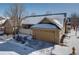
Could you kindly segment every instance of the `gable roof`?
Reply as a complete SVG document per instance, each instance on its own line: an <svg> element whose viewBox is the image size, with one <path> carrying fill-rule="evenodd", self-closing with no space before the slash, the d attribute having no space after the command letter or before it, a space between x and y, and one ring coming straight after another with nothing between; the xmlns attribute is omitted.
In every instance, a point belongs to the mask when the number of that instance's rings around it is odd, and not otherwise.
<svg viewBox="0 0 79 59"><path fill-rule="evenodd" d="M51 16L36 16L32 17L34 16L28 17L26 19L22 20L22 23L20 24L38 24L41 20L42 22L42 19L46 18L57 19L63 26L64 18L65 17L57 16L49 15Z"/></svg>
<svg viewBox="0 0 79 59"><path fill-rule="evenodd" d="M34 26L32 26L32 29L33 27L39 27L39 28L56 28L56 26L59 28L62 29L63 26L60 24L60 22L57 20L56 19L46 18L43 19L40 22L42 22L43 20L49 20L51 24L52 23L52 25L48 25L48 24L36 24ZM54 23L55 25L53 25ZM57 25L55 26L55 25ZM46 26L45 26L46 25ZM50 27L49 26L50 26Z"/></svg>
<svg viewBox="0 0 79 59"><path fill-rule="evenodd" d="M53 19L49 18L50 21L55 24L61 29L63 26L57 19Z"/></svg>
<svg viewBox="0 0 79 59"><path fill-rule="evenodd" d="M0 25L3 25L6 21L8 19L4 19L0 20Z"/></svg>
<svg viewBox="0 0 79 59"><path fill-rule="evenodd" d="M16 20L13 20L7 19L6 24L7 22L12 26L17 26L18 25Z"/></svg>
<svg viewBox="0 0 79 59"><path fill-rule="evenodd" d="M0 26L3 26L9 18L10 17L3 17L5 18L1 17L0 18Z"/></svg>
<svg viewBox="0 0 79 59"><path fill-rule="evenodd" d="M41 21L42 21L44 17L28 17L30 18L26 18L25 20L22 20L22 24L37 24Z"/></svg>

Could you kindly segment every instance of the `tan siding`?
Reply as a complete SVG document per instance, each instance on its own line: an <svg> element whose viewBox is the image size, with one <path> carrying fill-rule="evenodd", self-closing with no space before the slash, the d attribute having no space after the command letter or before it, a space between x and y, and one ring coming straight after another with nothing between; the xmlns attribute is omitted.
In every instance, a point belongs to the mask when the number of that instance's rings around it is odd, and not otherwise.
<svg viewBox="0 0 79 59"><path fill-rule="evenodd" d="M10 23L8 22L6 22L4 26L4 32L8 34L12 34L13 32L13 28L12 28Z"/></svg>
<svg viewBox="0 0 79 59"><path fill-rule="evenodd" d="M60 41L59 36L59 31L57 30L55 30L55 38L54 42L57 43L59 43L59 39Z"/></svg>
<svg viewBox="0 0 79 59"><path fill-rule="evenodd" d="M59 44L60 38L60 33L58 29L48 30L50 29L32 29L32 35L34 39L36 39L46 41Z"/></svg>

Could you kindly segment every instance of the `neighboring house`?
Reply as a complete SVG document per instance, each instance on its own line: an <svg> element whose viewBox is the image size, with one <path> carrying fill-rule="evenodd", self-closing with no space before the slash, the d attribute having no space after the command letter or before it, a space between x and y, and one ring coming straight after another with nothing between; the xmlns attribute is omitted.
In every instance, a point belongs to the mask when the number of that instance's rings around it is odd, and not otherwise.
<svg viewBox="0 0 79 59"><path fill-rule="evenodd" d="M75 30L77 30L77 29L79 26L79 17L75 16L74 16L72 17L71 18L71 28Z"/></svg>
<svg viewBox="0 0 79 59"><path fill-rule="evenodd" d="M30 28L32 28L32 35L33 39L41 40L53 43L59 44L63 35L64 35L64 33L62 25L55 19L48 18L44 18L39 24L34 25Z"/></svg>
<svg viewBox="0 0 79 59"><path fill-rule="evenodd" d="M5 18L1 17L0 18L0 29L2 27L6 20Z"/></svg>
<svg viewBox="0 0 79 59"><path fill-rule="evenodd" d="M0 35L4 34L4 26L3 26L6 20L6 19L0 17Z"/></svg>
<svg viewBox="0 0 79 59"><path fill-rule="evenodd" d="M17 28L17 22L13 20L7 19L5 23L4 24L4 32L7 34L12 34L16 32Z"/></svg>

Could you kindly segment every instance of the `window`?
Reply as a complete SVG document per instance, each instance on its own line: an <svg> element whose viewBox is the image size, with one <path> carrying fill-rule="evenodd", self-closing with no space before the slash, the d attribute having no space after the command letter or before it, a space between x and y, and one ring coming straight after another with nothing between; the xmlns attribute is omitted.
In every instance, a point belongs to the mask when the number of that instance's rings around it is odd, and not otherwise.
<svg viewBox="0 0 79 59"><path fill-rule="evenodd" d="M27 29L28 29L32 26L30 25L28 25L24 24L23 23L22 28Z"/></svg>

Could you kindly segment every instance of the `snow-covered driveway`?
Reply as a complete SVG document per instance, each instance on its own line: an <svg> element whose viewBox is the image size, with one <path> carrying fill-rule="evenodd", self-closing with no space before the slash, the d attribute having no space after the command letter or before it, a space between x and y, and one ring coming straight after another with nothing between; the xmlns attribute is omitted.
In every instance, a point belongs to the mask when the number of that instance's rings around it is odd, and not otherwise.
<svg viewBox="0 0 79 59"><path fill-rule="evenodd" d="M53 45L54 44L52 44L45 42L33 40L32 39L29 43L29 45L25 44L27 45L19 43L14 40L11 40L9 37L9 40L4 40L6 41L2 40L4 41L0 41L0 55L50 55L52 53Z"/></svg>
<svg viewBox="0 0 79 59"><path fill-rule="evenodd" d="M29 53L35 50L31 49L33 48L28 47L20 46L16 44L9 41L8 42L0 43L0 55L24 55Z"/></svg>
<svg viewBox="0 0 79 59"><path fill-rule="evenodd" d="M0 55L43 55L47 54L48 55L52 54L61 55L67 55L72 53L72 47L75 47L75 52L78 56L79 54L79 30L77 31L77 35L74 34L76 34L74 30L71 30L71 33L66 34L71 37L65 37L64 42L64 43L66 46L55 45L53 49L53 46L51 45L43 42L37 41L32 41L32 39L29 43L30 45L25 44L27 45L25 46L21 45L23 44L19 45L19 44L14 42L10 40L11 41L7 40L9 41L5 41L2 43L0 43ZM44 48L39 48L42 47ZM45 46L46 46L46 47L45 48Z"/></svg>

